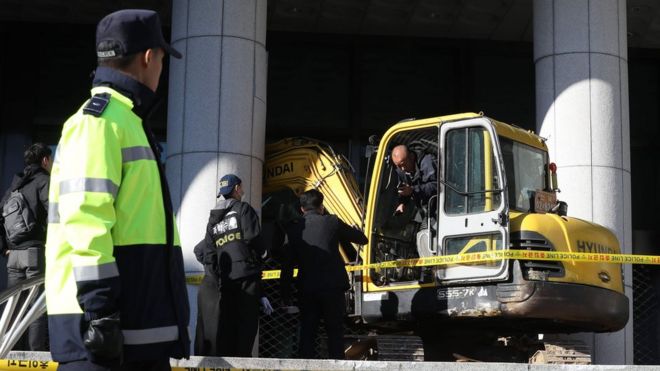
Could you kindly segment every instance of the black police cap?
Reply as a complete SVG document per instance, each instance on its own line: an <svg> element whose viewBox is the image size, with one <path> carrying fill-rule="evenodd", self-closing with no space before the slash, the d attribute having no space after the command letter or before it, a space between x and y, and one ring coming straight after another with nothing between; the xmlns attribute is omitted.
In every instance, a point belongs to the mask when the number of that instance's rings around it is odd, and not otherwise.
<svg viewBox="0 0 660 371"><path fill-rule="evenodd" d="M151 10L137 9L125 9L110 14L106 16L98 23L96 33L96 49L98 58L110 58L121 57L144 51L151 48L160 47L167 53L176 58L181 58L182 54L169 45L163 37L160 19L157 13Z"/></svg>

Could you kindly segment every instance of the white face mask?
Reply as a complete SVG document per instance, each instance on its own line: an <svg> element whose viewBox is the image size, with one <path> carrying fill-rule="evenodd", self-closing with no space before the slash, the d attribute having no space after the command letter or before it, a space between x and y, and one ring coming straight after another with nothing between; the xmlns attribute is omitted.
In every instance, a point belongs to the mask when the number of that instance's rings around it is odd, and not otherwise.
<svg viewBox="0 0 660 371"><path fill-rule="evenodd" d="M236 186L235 191L238 196L238 200L241 202L244 196L244 192L241 185L240 184Z"/></svg>

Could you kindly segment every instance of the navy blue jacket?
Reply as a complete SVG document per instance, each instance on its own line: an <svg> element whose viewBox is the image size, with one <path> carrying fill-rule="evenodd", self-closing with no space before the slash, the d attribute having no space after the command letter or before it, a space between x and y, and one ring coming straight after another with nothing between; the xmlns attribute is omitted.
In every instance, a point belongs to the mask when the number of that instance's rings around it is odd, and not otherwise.
<svg viewBox="0 0 660 371"><path fill-rule="evenodd" d="M349 226L334 215L321 215L313 211L308 211L303 217L290 223L287 229L288 245L285 251L285 260L282 267L282 294L284 298L289 297L289 289L294 264L298 266L298 290L304 294L314 292L341 289L346 290L350 287L344 262L338 248L340 241L344 247L350 242L362 245L368 242L367 237L360 231Z"/></svg>
<svg viewBox="0 0 660 371"><path fill-rule="evenodd" d="M411 197L417 206L426 209L429 199L433 196L437 194L437 171L435 162L432 154L427 154L420 156L421 160L416 161L416 168L414 173L408 173L396 168L399 183L405 183L413 187L413 193L409 196L401 196L401 203L406 203Z"/></svg>

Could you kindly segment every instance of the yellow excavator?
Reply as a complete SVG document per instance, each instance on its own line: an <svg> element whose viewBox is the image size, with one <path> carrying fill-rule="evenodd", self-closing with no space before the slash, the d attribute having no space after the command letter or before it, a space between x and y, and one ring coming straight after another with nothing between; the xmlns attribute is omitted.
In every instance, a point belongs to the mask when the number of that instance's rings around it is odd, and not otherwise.
<svg viewBox="0 0 660 371"><path fill-rule="evenodd" d="M346 264L367 264L395 260L501 250L620 253L618 239L604 226L567 216L567 204L557 200L556 166L550 162L544 139L529 131L473 112L418 120L407 120L394 125L378 140L370 139L365 191L360 193L351 164L325 143L307 138L288 138L266 146L262 212L264 225L284 225L298 214L296 197L307 189L316 188L324 194L326 209L348 223L362 228L369 239L368 245L357 247L358 259ZM494 262L459 264L431 267L409 267L373 269L352 272L349 312L353 324L378 334L412 332L422 339L426 360L443 360L459 358L484 360L504 343L511 350L492 360L513 361L530 357L530 345L519 339L544 334L616 331L624 327L628 319L628 298L624 295L621 265L563 261L503 260ZM424 205L409 203L402 214L394 212L400 201L396 170L390 158L391 149L403 143L419 157L431 154L437 171L437 193Z"/></svg>

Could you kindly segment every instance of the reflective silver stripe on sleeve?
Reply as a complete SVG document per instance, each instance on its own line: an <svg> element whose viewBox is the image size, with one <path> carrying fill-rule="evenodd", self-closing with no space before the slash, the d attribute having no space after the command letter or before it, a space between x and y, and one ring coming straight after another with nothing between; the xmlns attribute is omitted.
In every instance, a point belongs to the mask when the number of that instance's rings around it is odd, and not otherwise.
<svg viewBox="0 0 660 371"><path fill-rule="evenodd" d="M123 163L127 162L141 160L155 160L155 157L150 147L142 146L136 146L134 147L128 147L122 149L122 153Z"/></svg>
<svg viewBox="0 0 660 371"><path fill-rule="evenodd" d="M124 344L129 345L139 345L174 341L179 339L178 326L168 326L166 327L162 327L137 330L122 330L124 338Z"/></svg>
<svg viewBox="0 0 660 371"><path fill-rule="evenodd" d="M77 192L99 192L108 193L115 197L118 191L118 186L108 179L98 178L78 178L65 180L60 182L60 195Z"/></svg>
<svg viewBox="0 0 660 371"><path fill-rule="evenodd" d="M55 223L55 224L59 223L60 219L59 214L59 204L54 202L49 202L48 209L48 223Z"/></svg>
<svg viewBox="0 0 660 371"><path fill-rule="evenodd" d="M82 266L73 268L75 280L78 282L85 281L99 280L109 278L116 277L119 275L117 266L115 262L93 266Z"/></svg>

